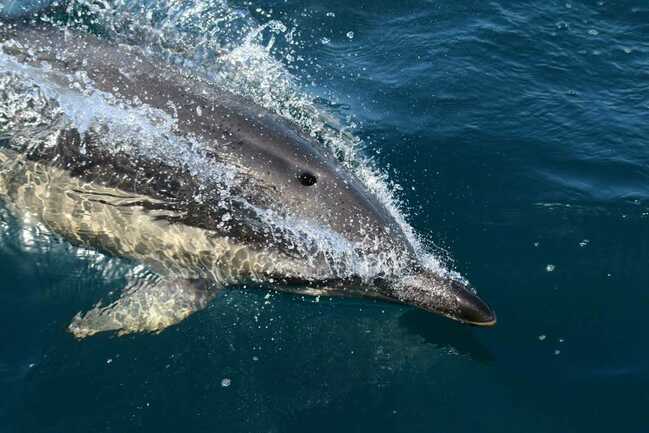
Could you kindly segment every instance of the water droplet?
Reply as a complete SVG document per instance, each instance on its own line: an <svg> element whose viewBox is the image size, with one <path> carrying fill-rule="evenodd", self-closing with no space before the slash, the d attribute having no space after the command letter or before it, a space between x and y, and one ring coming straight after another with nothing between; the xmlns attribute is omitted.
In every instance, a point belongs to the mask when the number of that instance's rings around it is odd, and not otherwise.
<svg viewBox="0 0 649 433"><path fill-rule="evenodd" d="M354 38L354 32L352 31L350 31L346 33L347 38L352 39Z"/></svg>
<svg viewBox="0 0 649 433"><path fill-rule="evenodd" d="M591 29L589 31L588 29L588 33L591 35L596 36L600 33L595 29Z"/></svg>
<svg viewBox="0 0 649 433"><path fill-rule="evenodd" d="M551 264L548 264L546 267L546 271L549 272L553 272L555 269L555 265Z"/></svg>
<svg viewBox="0 0 649 433"><path fill-rule="evenodd" d="M223 378L221 382L221 386L225 388L229 387L231 384L231 379L229 378Z"/></svg>
<svg viewBox="0 0 649 433"><path fill-rule="evenodd" d="M544 341L546 339L546 335L544 334L538 336L539 341Z"/></svg>
<svg viewBox="0 0 649 433"><path fill-rule="evenodd" d="M321 43L324 45L328 45L330 43L330 39L325 37L321 38Z"/></svg>

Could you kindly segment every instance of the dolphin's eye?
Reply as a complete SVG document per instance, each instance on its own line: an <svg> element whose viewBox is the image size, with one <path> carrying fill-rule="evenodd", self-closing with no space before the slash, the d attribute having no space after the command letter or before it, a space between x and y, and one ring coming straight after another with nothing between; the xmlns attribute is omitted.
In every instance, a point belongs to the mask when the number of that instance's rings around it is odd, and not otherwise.
<svg viewBox="0 0 649 433"><path fill-rule="evenodd" d="M310 186L314 185L317 181L317 177L312 173L307 171L304 171L298 175L298 179L301 184L305 186Z"/></svg>

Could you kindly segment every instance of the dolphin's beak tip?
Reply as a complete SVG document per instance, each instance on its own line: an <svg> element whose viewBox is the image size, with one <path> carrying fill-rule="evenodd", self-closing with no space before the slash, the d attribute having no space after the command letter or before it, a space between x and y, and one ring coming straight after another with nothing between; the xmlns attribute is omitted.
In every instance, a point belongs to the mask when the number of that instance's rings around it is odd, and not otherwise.
<svg viewBox="0 0 649 433"><path fill-rule="evenodd" d="M473 295L468 303L463 303L459 319L472 325L484 327L491 327L496 325L496 313L481 299L477 296Z"/></svg>
<svg viewBox="0 0 649 433"><path fill-rule="evenodd" d="M495 326L497 322L497 318L494 312L490 310L490 315L486 316L480 321L467 322L470 324L481 327L493 327Z"/></svg>
<svg viewBox="0 0 649 433"><path fill-rule="evenodd" d="M415 306L424 310L435 313L465 324L483 327L494 327L497 321L496 315L492 308L476 294L467 283L451 278L446 278L430 272L423 272L403 280L400 285L396 285L397 297L399 302Z"/></svg>
<svg viewBox="0 0 649 433"><path fill-rule="evenodd" d="M467 294L471 292L465 292L460 302L461 307L459 312L458 319L469 324L482 327L492 327L496 325L497 319L495 312L489 307L489 305L478 296L472 293L469 295Z"/></svg>
<svg viewBox="0 0 649 433"><path fill-rule="evenodd" d="M476 297L479 302L478 305L473 305L467 310L463 311L463 318L469 324L486 328L489 328L496 325L496 313L481 299Z"/></svg>

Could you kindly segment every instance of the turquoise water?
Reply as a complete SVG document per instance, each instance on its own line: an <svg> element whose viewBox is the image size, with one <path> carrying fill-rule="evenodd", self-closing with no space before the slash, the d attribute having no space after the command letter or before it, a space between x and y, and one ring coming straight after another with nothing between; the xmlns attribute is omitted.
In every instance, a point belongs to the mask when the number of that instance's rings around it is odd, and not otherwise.
<svg viewBox="0 0 649 433"><path fill-rule="evenodd" d="M312 1L217 2L183 15L164 2L120 2L97 11L85 3L51 12L64 19L78 10L99 16L88 30L157 47L153 39L119 24L127 15L137 22L153 10L152 26L169 25L171 42L196 49L188 54L195 69L215 62L213 49L199 49L187 35L197 35L203 22L217 22L206 35L222 52L239 55L242 72L218 65L227 86L279 109L306 98L331 115L335 125L362 141L358 146L387 175L395 196L404 202L403 214L426 241L448 252L454 268L467 277L498 313L499 324L493 329L468 328L411 308L355 299L314 299L234 289L182 323L157 335L97 336L78 343L65 330L70 318L120 286L132 263L84 251L25 227L3 212L0 252L0 432L85 432L89 431L224 432L374 431L379 432L645 432L649 430L649 353L644 320L649 304L649 144L646 137L649 105L649 7L638 1L485 2L477 1ZM245 42L261 26L260 35L252 45Z"/></svg>

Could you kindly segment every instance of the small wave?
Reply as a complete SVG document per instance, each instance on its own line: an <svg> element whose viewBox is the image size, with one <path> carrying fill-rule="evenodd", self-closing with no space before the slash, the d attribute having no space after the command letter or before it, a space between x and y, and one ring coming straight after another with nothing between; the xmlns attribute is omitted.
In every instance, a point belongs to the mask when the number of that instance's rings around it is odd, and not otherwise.
<svg viewBox="0 0 649 433"><path fill-rule="evenodd" d="M28 16L46 8L57 0L10 0L0 3L0 17L12 19Z"/></svg>

